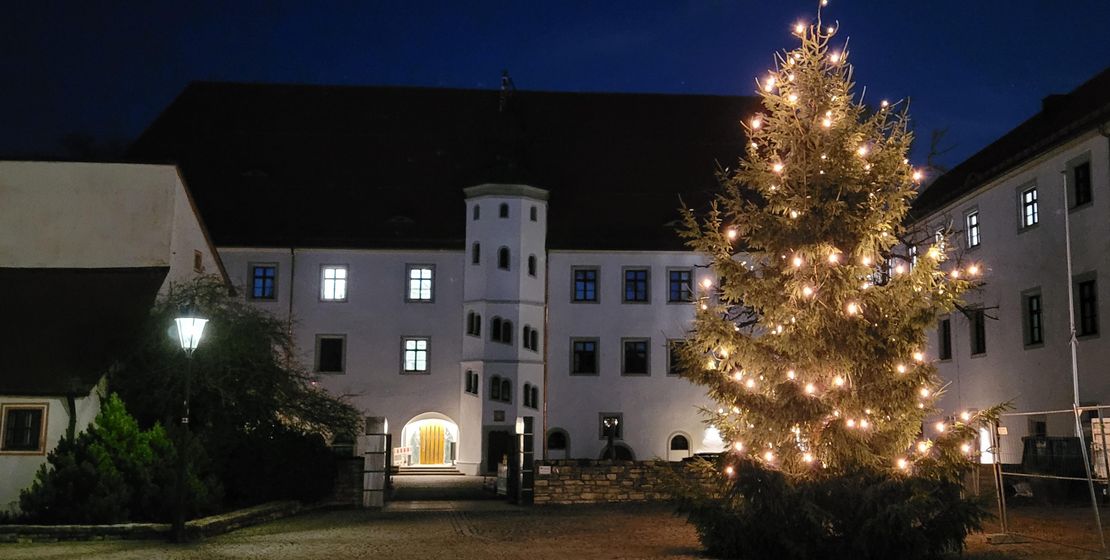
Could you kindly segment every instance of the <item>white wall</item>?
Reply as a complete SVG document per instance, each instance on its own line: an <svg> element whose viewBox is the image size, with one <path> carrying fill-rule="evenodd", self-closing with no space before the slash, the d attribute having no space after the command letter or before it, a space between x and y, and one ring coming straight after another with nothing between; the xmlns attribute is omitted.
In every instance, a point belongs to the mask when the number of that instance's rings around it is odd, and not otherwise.
<svg viewBox="0 0 1110 560"><path fill-rule="evenodd" d="M464 386L460 362L463 331L463 253L459 251L419 251L308 249L285 250L226 248L220 250L230 278L242 288L243 297L282 318L292 309L294 337L302 364L311 369L315 367L316 335L346 335L346 365L344 374L319 374L320 383L333 394L344 396L367 416L385 416L396 446L405 424L418 415L431 412L442 414L460 425L460 461L475 462L481 448L477 430L463 425L461 402ZM434 264L434 302L406 302L406 264ZM426 374L401 374L402 340L404 336L430 337L430 372ZM250 300L249 267L251 263L278 263L277 297L273 302ZM320 301L321 271L324 264L348 266L347 302Z"/></svg>
<svg viewBox="0 0 1110 560"><path fill-rule="evenodd" d="M637 459L667 458L668 437L677 432L688 434L693 452L703 451L701 444L705 428L698 413L698 406L715 407L703 388L677 376L668 375L667 339L684 338L694 316L694 303L668 303L668 267L687 268L705 264L704 257L688 252L623 252L551 251L550 256L548 429L559 428L569 433L570 456L578 458L598 458L607 442L599 437L599 412L621 412L624 419L623 442L629 446ZM600 344L600 374L595 376L570 375L571 337L598 337ZM621 376L622 338L649 338L651 342L649 352L650 376ZM577 266L599 267L599 303L571 303L572 269ZM623 267L649 267L650 303L623 303ZM695 269L695 282L713 277L705 268Z"/></svg>
<svg viewBox="0 0 1110 560"><path fill-rule="evenodd" d="M9 404L46 404L46 444L44 453L0 453L0 512L15 513L18 509L19 495L21 490L30 487L38 470L47 460L47 455L58 443L65 434L71 417L65 397L32 397L0 395L0 405ZM75 432L83 432L99 412L100 406L102 387L96 387L86 396L75 399L76 415Z"/></svg>
<svg viewBox="0 0 1110 560"><path fill-rule="evenodd" d="M1010 171L924 219L935 227L950 219L961 233L965 230L964 215L976 206L980 214L982 246L967 251L965 235L958 238L963 261L981 263L985 284L981 291L967 294L967 302L988 308L987 314L999 320L986 320L986 354L971 356L969 320L958 312L952 314L953 359L937 363L940 375L950 384L941 405L948 414L971 408L982 408L1011 399L1019 411L1070 409L1073 397L1070 361L1063 200L1061 170L1076 157L1090 156L1093 203L1070 211L1073 275L1096 272L1101 335L1079 339L1080 401L1110 404L1110 379L1106 369L1110 361L1110 347L1105 342L1110 324L1110 210L1110 151L1106 138L1093 131ZM1021 292L1040 287L1042 297L1044 345L1025 347ZM1038 187L1039 225L1019 233L1019 190L1034 183ZM1003 462L1020 462L1020 437L1026 435L1027 421L1021 417L1007 421L1010 436L1003 442ZM1075 427L1069 415L1047 416L1050 435L1072 435ZM937 357L937 332L930 335L930 357Z"/></svg>

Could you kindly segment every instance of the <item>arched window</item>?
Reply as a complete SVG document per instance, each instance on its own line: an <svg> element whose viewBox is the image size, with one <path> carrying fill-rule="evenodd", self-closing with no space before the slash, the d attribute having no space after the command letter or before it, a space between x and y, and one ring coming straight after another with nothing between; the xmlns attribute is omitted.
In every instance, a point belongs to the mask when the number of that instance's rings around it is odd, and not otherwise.
<svg viewBox="0 0 1110 560"><path fill-rule="evenodd" d="M538 352L538 329L532 329L530 333L530 339L531 350Z"/></svg>
<svg viewBox="0 0 1110 560"><path fill-rule="evenodd" d="M502 325L501 337L500 341L507 344L511 344L513 336L513 325L512 321L505 320Z"/></svg>
<svg viewBox="0 0 1110 560"><path fill-rule="evenodd" d="M480 256L480 243L474 242L472 245L472 264L480 264L481 257Z"/></svg>
<svg viewBox="0 0 1110 560"><path fill-rule="evenodd" d="M465 370L465 389L467 393L475 395L479 393L480 386L479 382L478 375L471 370Z"/></svg>
<svg viewBox="0 0 1110 560"><path fill-rule="evenodd" d="M532 407L531 398L531 384L526 383L523 385L522 398L522 402L525 407Z"/></svg>
<svg viewBox="0 0 1110 560"><path fill-rule="evenodd" d="M473 208L472 213L472 218L475 222L476 221L480 219L480 206L476 203Z"/></svg>
<svg viewBox="0 0 1110 560"><path fill-rule="evenodd" d="M489 399L497 401L502 400L501 393L502 384L501 383L502 379L498 376L491 376L490 387Z"/></svg>
<svg viewBox="0 0 1110 560"><path fill-rule="evenodd" d="M533 221L537 221L537 216L538 212L536 206L531 206L530 211L530 220Z"/></svg>
<svg viewBox="0 0 1110 560"><path fill-rule="evenodd" d="M500 218L509 218L509 207L507 203L501 203L499 207L499 214Z"/></svg>
<svg viewBox="0 0 1110 560"><path fill-rule="evenodd" d="M510 270L510 253L508 247L501 247L498 251L498 268L506 270Z"/></svg>
<svg viewBox="0 0 1110 560"><path fill-rule="evenodd" d="M534 408L539 408L539 394L537 386L531 386L531 406Z"/></svg>
<svg viewBox="0 0 1110 560"><path fill-rule="evenodd" d="M481 336L481 332L482 318L480 314L475 314L474 327L474 336Z"/></svg>
<svg viewBox="0 0 1110 560"><path fill-rule="evenodd" d="M689 451L689 442L685 435L677 434L672 437L669 444L669 449L672 451Z"/></svg>
<svg viewBox="0 0 1110 560"><path fill-rule="evenodd" d="M537 260L535 255L529 255L528 260L528 274L533 277L536 276L537 266Z"/></svg>
<svg viewBox="0 0 1110 560"><path fill-rule="evenodd" d="M475 335L475 323L476 315L473 311L469 311L467 315L466 330L466 334L471 335Z"/></svg>
<svg viewBox="0 0 1110 560"><path fill-rule="evenodd" d="M525 325L522 330L522 343L523 347L527 349L531 349L530 344L531 336L530 338L531 326Z"/></svg>
<svg viewBox="0 0 1110 560"><path fill-rule="evenodd" d="M511 380L502 378L500 382L501 386L500 393L502 401L507 403L511 402L512 391L511 386Z"/></svg>
<svg viewBox="0 0 1110 560"><path fill-rule="evenodd" d="M502 326L503 328L502 319L496 316L491 320L490 334L491 340L496 341L502 341Z"/></svg>
<svg viewBox="0 0 1110 560"><path fill-rule="evenodd" d="M547 446L549 450L566 450L568 446L568 436L565 431L558 429L554 429L549 432L547 439Z"/></svg>

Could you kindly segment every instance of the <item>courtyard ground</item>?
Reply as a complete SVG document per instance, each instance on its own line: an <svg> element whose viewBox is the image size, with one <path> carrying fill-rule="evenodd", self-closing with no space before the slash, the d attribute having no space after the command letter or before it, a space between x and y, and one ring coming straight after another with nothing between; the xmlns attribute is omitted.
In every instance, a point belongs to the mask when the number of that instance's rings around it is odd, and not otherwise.
<svg viewBox="0 0 1110 560"><path fill-rule="evenodd" d="M633 558L701 558L695 531L663 505L640 505L519 508L496 501L439 501L395 502L383 511L320 511L230 533L198 543L179 545L147 541L118 541L0 545L0 558L7 560L40 559L56 560L81 559L133 560L158 558L186 560L197 559L280 559L323 558L329 560L398 558L553 559L580 558L618 559ZM1020 515L1015 517L1014 526L1040 538L1072 543L1068 545L1036 540L1027 544L995 546L986 544L984 535L971 536L967 558L977 560L1036 559L1047 560L1097 559L1097 535L1081 536L1068 526L1082 522L1079 509L1051 522Z"/></svg>

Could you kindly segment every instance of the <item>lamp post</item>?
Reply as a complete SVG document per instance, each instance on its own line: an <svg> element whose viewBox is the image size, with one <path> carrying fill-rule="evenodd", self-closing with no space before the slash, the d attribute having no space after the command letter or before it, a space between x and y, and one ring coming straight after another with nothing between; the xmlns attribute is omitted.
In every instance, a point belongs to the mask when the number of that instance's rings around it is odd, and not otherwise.
<svg viewBox="0 0 1110 560"><path fill-rule="evenodd" d="M176 478L177 491L176 500L176 509L173 527L173 537L176 542L183 542L185 538L185 530L186 458L187 434L189 427L189 421L190 409L189 405L192 362L191 358L193 353L199 345L207 320L198 316L194 308L190 307L182 310L181 314L175 320L180 345L186 356L186 372L184 388L183 408L181 417L177 451L178 459Z"/></svg>
<svg viewBox="0 0 1110 560"><path fill-rule="evenodd" d="M615 417L606 417L603 421L608 442L607 452L608 459L613 460L616 458L614 443L615 435L619 422L619 418Z"/></svg>

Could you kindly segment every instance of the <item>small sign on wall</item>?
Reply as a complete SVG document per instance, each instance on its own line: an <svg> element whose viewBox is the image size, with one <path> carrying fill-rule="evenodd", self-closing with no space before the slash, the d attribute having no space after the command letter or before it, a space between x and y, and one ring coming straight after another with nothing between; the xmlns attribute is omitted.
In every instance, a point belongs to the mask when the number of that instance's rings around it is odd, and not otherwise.
<svg viewBox="0 0 1110 560"><path fill-rule="evenodd" d="M541 465L538 470L538 474L541 475L548 475L552 474L552 467L547 465Z"/></svg>
<svg viewBox="0 0 1110 560"><path fill-rule="evenodd" d="M503 422L505 419L505 412L502 410L495 410L494 413L494 421L499 422Z"/></svg>

